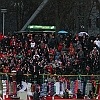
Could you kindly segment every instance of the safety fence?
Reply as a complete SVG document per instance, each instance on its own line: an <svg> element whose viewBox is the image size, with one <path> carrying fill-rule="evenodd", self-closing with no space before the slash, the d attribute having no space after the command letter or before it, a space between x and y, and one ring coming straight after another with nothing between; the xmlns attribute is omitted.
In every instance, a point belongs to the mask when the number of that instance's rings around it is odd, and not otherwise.
<svg viewBox="0 0 100 100"><path fill-rule="evenodd" d="M88 95L90 90L92 90L94 94L95 95L99 95L100 93L100 75L62 75L40 74L38 78L39 84L37 84L37 80L35 77L34 80L31 74L24 74L23 76L22 83L22 87L19 86L16 81L16 73L0 73L0 95L4 100L8 100L6 99L10 97L8 96L16 96L21 92L25 92L25 93L27 96L23 98L22 96L21 99L28 100L24 98L26 98L32 96L36 88L39 88L40 94L40 98L42 98L48 96L48 95L53 96L56 94L56 95L60 95L62 97L63 95L63 91L64 93L65 89L68 89L69 91L70 98L72 98L77 94L77 90L80 89L83 95Z"/></svg>
<svg viewBox="0 0 100 100"><path fill-rule="evenodd" d="M81 80L89 80L93 79L96 80L100 80L100 75L84 75L78 74L80 75L67 75L53 74L39 74L38 80L40 81L38 82L42 84L46 78L47 79L49 77L64 77L70 80L78 80L76 79ZM16 73L0 73L0 80L6 80L8 79L11 80L9 79L13 80L11 79L13 75L14 76L16 77ZM30 74L24 74L22 79L25 81L30 82L36 81L36 79L35 77L33 81L33 76Z"/></svg>

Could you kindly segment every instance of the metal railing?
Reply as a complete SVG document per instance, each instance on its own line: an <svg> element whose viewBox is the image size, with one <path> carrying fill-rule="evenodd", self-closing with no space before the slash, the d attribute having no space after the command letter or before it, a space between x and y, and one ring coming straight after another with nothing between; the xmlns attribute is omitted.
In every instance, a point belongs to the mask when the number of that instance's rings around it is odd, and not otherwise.
<svg viewBox="0 0 100 100"><path fill-rule="evenodd" d="M41 83L45 82L43 81L49 77L59 77L57 78L61 77L68 78L66 79L73 80L78 80L76 79L81 80L92 80L90 79L96 80L100 80L100 75L80 75L82 74L76 75L67 75L53 74L39 74L38 79L39 83L43 84ZM14 73L2 73L1 71L0 76L0 80L10 80L11 77L14 76L16 77L16 74ZM24 74L22 78L22 80L28 82L33 82L38 80L36 78L32 78L34 77L30 74Z"/></svg>

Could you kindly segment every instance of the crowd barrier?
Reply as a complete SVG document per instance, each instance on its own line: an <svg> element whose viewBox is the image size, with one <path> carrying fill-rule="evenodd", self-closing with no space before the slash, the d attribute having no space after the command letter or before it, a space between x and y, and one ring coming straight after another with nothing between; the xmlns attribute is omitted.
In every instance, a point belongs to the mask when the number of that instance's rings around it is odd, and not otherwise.
<svg viewBox="0 0 100 100"><path fill-rule="evenodd" d="M17 84L15 79L11 82L10 83L9 77L12 76L12 78L15 77L15 73L11 74L13 73L0 73L0 97L4 98L2 99L5 100L11 100L11 96L18 96L16 95L20 96L20 99L23 100L31 100L33 94L36 88L39 88L41 100L44 96L45 97L49 96L47 95L54 96L54 94L62 96L64 91L65 91L66 88L69 89L70 93L70 98L77 93L77 89L80 89L81 90L83 95L88 95L89 91L89 90L93 90L94 87L94 94L100 94L100 75L55 75L41 74L39 75L40 81L42 81L39 85L34 82L31 82L36 80L32 80L32 78L31 74L24 74L24 80L22 82L23 88L19 89L17 88L19 88ZM55 80L55 76L56 77L60 78L57 80ZM20 95L24 95L24 99L23 96Z"/></svg>

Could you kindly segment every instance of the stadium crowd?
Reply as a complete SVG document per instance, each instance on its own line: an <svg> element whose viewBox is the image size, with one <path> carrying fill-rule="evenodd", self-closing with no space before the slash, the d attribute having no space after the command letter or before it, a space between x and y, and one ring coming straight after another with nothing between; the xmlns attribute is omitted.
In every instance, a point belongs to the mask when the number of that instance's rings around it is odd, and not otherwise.
<svg viewBox="0 0 100 100"><path fill-rule="evenodd" d="M5 72L3 73L9 72L9 74L12 70L21 71L18 73L22 72L24 74L32 74L34 78L36 74L37 78L39 74L44 74L42 73L49 74L79 74L77 73L84 74L100 74L100 66L99 68L100 62L100 34L96 35L98 36L90 35L91 36L84 34L81 36L80 37L77 33L73 38L73 35L71 34L62 34L64 35L59 34L56 36L53 34L48 34L44 33L40 34L27 34L21 33L23 34L17 34L13 35L3 36L3 34L0 34L0 72Z"/></svg>

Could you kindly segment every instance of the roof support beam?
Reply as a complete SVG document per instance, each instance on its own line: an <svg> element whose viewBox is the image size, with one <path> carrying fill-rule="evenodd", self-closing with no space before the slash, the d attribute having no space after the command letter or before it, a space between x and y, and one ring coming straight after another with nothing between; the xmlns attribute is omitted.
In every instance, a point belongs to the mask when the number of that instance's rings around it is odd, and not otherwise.
<svg viewBox="0 0 100 100"><path fill-rule="evenodd" d="M37 9L30 18L26 23L21 30L22 31L26 29L27 27L35 18L45 5L49 0L43 0L43 1Z"/></svg>

